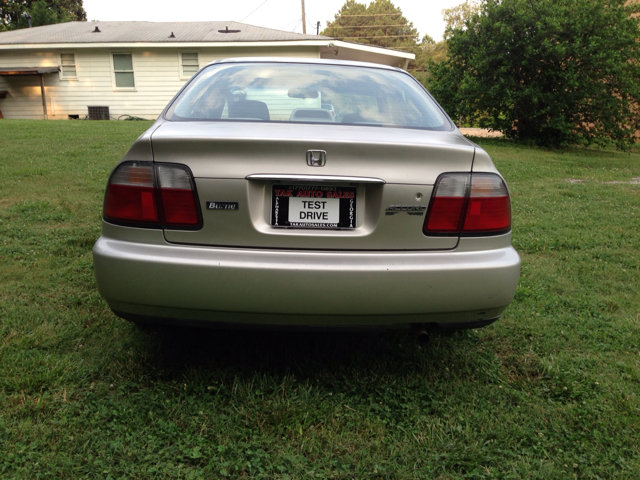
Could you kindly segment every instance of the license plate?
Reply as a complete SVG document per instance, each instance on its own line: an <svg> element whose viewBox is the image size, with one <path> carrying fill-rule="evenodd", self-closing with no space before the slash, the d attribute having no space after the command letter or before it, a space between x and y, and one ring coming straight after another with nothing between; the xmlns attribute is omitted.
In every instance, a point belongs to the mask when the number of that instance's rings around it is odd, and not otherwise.
<svg viewBox="0 0 640 480"><path fill-rule="evenodd" d="M276 227L307 228L319 229L326 228L355 228L356 222L356 187L346 186L304 185L285 185L273 184L272 195L271 225Z"/></svg>

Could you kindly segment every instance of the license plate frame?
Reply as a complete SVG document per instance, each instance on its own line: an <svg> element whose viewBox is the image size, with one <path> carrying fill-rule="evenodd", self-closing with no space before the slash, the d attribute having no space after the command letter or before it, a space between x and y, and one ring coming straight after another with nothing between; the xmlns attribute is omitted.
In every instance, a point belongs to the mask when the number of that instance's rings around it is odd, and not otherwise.
<svg viewBox="0 0 640 480"><path fill-rule="evenodd" d="M334 229L344 229L351 230L356 228L357 213L356 198L357 187L345 185L291 184L273 184L271 192L271 216L270 223L272 227L279 228ZM336 222L336 208L338 213L338 217Z"/></svg>

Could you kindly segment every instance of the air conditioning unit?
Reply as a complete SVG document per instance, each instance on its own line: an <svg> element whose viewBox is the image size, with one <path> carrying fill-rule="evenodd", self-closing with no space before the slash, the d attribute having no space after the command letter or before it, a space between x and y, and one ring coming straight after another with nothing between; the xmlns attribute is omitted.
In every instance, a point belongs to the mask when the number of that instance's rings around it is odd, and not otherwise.
<svg viewBox="0 0 640 480"><path fill-rule="evenodd" d="M109 106L88 106L88 116L89 120L110 120Z"/></svg>

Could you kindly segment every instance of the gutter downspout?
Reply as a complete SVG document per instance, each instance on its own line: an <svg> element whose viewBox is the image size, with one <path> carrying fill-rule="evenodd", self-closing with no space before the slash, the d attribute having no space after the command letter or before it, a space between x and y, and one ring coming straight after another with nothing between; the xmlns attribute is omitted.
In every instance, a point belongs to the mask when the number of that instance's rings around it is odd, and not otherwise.
<svg viewBox="0 0 640 480"><path fill-rule="evenodd" d="M44 119L48 121L48 116L46 103L46 99L44 83L44 74L39 74L40 78L41 96L42 100L43 110Z"/></svg>

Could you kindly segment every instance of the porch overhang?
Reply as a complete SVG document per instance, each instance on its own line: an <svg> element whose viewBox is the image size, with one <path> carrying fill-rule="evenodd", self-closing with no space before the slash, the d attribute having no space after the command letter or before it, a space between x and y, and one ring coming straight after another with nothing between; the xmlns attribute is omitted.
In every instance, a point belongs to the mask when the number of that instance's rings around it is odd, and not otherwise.
<svg viewBox="0 0 640 480"><path fill-rule="evenodd" d="M54 67L6 67L0 68L0 76L17 75L38 75L50 73L58 73L60 68L56 66Z"/></svg>
<svg viewBox="0 0 640 480"><path fill-rule="evenodd" d="M0 76L14 76L35 75L39 75L40 79L40 85L44 119L47 120L48 118L44 80L44 74L57 73L59 72L59 67L55 66L56 67L6 67L0 68ZM6 92L4 92L4 96L0 96L0 98L6 98Z"/></svg>

